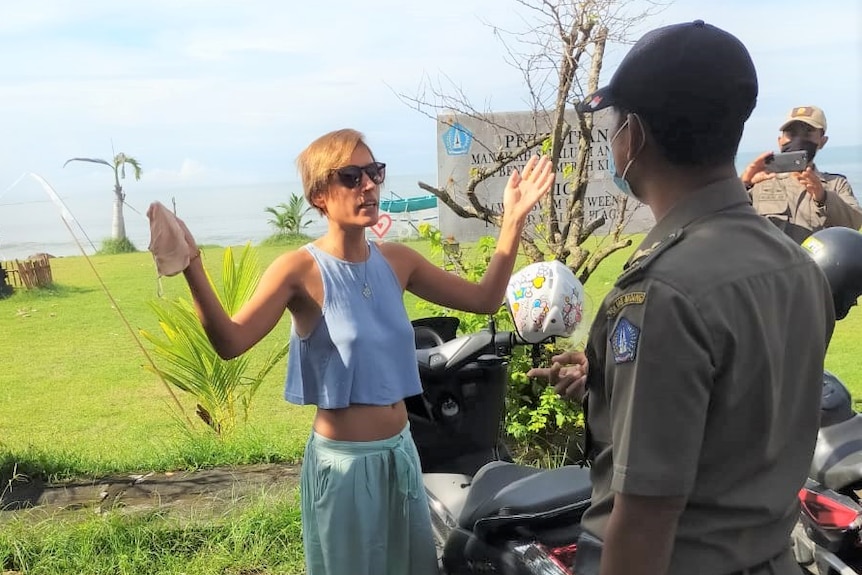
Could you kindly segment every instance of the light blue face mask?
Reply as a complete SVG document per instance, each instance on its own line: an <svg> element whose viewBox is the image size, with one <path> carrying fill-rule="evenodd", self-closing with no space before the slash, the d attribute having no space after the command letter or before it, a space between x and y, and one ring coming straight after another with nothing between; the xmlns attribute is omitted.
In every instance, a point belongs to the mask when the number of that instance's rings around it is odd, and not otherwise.
<svg viewBox="0 0 862 575"><path fill-rule="evenodd" d="M638 199L632 190L631 186L626 179L626 174L636 158L634 157L627 163L621 176L617 172L613 153L611 149L612 144L629 122L628 118L620 127L611 139L609 143L609 154L608 169L612 177L614 183L621 192L627 196L637 200Z"/></svg>

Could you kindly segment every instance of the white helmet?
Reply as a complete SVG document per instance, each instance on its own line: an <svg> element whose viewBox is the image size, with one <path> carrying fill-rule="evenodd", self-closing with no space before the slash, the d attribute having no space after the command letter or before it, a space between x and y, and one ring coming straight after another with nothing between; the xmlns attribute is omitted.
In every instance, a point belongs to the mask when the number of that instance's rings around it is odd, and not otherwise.
<svg viewBox="0 0 862 575"><path fill-rule="evenodd" d="M558 260L530 264L513 275L509 282L506 295L507 306L513 319L516 331L523 340L529 343L539 343L553 336L568 337L572 335L581 323L584 316L585 298L583 286L568 267Z"/></svg>

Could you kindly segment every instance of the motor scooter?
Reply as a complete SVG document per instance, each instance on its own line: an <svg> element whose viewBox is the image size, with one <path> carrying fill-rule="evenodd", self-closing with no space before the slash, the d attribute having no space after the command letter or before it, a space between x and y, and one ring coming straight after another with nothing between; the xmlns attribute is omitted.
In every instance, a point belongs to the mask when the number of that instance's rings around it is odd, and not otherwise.
<svg viewBox="0 0 862 575"><path fill-rule="evenodd" d="M516 345L527 345L513 332L497 331L492 319L486 329L456 338L458 319L443 317L414 320L418 364L424 393L406 400L411 427L420 458L442 573L453 574L483 573L572 575L581 518L590 503L591 487L588 469L571 465L549 470L515 464L501 440L509 360ZM848 575L862 572L862 415L853 411L847 387L830 372L824 373L821 407L821 424L808 480L799 493L801 516L791 536L796 561L813 575Z"/></svg>
<svg viewBox="0 0 862 575"><path fill-rule="evenodd" d="M792 546L797 562L809 572L818 575L847 575L862 572L862 426L862 415L854 411L848 388L833 374L825 371L822 386L820 427L806 484L799 492L800 518L792 533ZM802 243L823 272L830 285L836 320L845 319L862 294L862 233L849 228L837 226L817 230Z"/></svg>
<svg viewBox="0 0 862 575"><path fill-rule="evenodd" d="M580 529L580 519L590 503L591 487L588 469L573 464L550 470L515 464L500 439L505 406L509 359L516 345L528 345L512 332L496 330L493 319L485 330L457 337L457 318L427 318L414 321L418 364L424 393L406 400L411 428L420 457L441 569L446 574L498 573L508 575L571 575Z"/></svg>
<svg viewBox="0 0 862 575"><path fill-rule="evenodd" d="M588 469L571 465L549 470L515 464L501 441L510 356L516 346L533 344L535 359L547 325L532 332L529 343L518 333L497 330L494 321L475 333L457 336L458 319L443 317L413 321L422 393L406 400L412 433L419 453L441 568L447 574L498 573L509 575L572 575L582 515L590 505L591 487ZM862 416L854 412L847 388L829 372L824 374L821 425L807 483L799 490L800 517L790 539L797 562L815 575L844 575L862 572ZM862 291L862 234L849 232L853 236L846 254L824 245L810 251L827 273L836 303L853 303ZM564 310L569 316L556 315L556 322L582 316L571 307L580 294L567 289L539 303L535 300L517 310L521 320L542 309ZM516 296L531 291L530 284L514 282L508 291ZM842 241L849 231L837 228L823 231ZM836 275L835 270L853 272L849 280ZM838 317L845 317L847 310L842 308Z"/></svg>
<svg viewBox="0 0 862 575"><path fill-rule="evenodd" d="M424 481L443 573L571 574L582 515L588 506L591 489L588 470L574 465L548 470L514 464L500 438L508 373L508 359L516 345L524 345L513 332L497 332L492 320L487 329L456 338L458 319L445 317L414 320L418 362L424 393L408 400L409 419L422 464ZM862 573L862 416L853 410L849 390L834 374L824 372L821 406L821 424L808 480L799 493L801 515L791 537L796 561L813 575L848 575Z"/></svg>
<svg viewBox="0 0 862 575"><path fill-rule="evenodd" d="M801 511L799 520L792 534L792 545L797 562L811 573L817 575L846 575L862 573L862 501L859 494L862 489L862 415L853 410L849 391L840 379L825 371L821 404L821 424L808 479L799 493Z"/></svg>

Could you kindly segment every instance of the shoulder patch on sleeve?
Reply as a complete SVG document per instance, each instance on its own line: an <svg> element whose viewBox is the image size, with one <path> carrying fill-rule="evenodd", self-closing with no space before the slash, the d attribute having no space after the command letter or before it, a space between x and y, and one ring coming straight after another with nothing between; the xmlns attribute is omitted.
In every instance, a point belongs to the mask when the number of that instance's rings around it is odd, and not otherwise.
<svg viewBox="0 0 862 575"><path fill-rule="evenodd" d="M834 179L848 179L844 174L828 172L820 172L821 180L826 181Z"/></svg>
<svg viewBox="0 0 862 575"><path fill-rule="evenodd" d="M619 320L616 326L611 337L611 346L616 364L632 362L636 357L640 334L640 329L629 320L624 317Z"/></svg>
<svg viewBox="0 0 862 575"><path fill-rule="evenodd" d="M642 291L638 291L634 292L627 292L615 298L608 307L606 314L609 319L613 318L625 307L631 305L639 305L643 304L646 298L646 293Z"/></svg>
<svg viewBox="0 0 862 575"><path fill-rule="evenodd" d="M679 241L683 235L683 229L678 229L667 236L647 249L636 252L631 260L626 264L624 273L620 275L615 284L616 287L623 288L628 285L641 278L645 270L663 253Z"/></svg>

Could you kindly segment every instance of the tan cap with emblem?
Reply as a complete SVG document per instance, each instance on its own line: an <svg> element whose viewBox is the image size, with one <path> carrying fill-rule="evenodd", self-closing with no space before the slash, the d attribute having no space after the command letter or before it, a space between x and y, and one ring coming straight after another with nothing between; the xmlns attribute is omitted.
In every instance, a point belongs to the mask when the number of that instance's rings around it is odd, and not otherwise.
<svg viewBox="0 0 862 575"><path fill-rule="evenodd" d="M793 122L802 122L818 129L822 129L825 133L827 125L825 114L820 108L813 106L794 107L788 115L785 121L778 130L783 131Z"/></svg>

